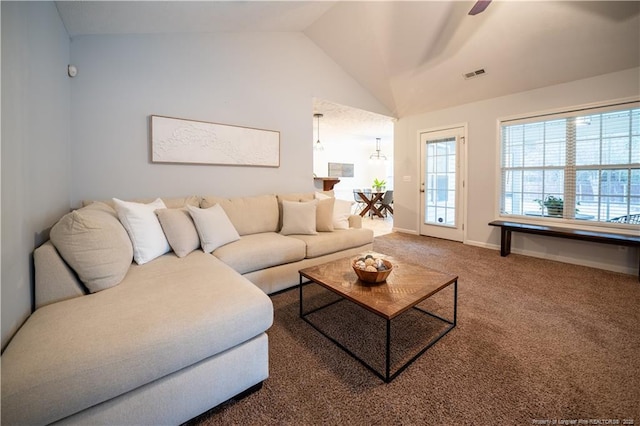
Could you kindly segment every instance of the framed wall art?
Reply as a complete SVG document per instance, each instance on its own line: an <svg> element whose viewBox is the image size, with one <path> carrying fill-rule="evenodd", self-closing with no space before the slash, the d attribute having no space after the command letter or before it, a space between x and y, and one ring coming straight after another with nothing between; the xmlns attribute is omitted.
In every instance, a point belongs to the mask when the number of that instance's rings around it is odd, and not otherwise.
<svg viewBox="0 0 640 426"><path fill-rule="evenodd" d="M151 161L155 163L178 163L273 167L280 167L280 132L276 131L184 119L151 115Z"/></svg>
<svg viewBox="0 0 640 426"><path fill-rule="evenodd" d="M354 163L336 163L328 162L328 177L354 177Z"/></svg>

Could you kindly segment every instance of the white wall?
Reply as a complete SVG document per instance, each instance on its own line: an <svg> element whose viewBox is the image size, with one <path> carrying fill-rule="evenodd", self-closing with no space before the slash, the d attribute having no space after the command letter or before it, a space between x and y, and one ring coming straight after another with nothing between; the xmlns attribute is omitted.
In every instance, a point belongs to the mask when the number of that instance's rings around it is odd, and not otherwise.
<svg viewBox="0 0 640 426"><path fill-rule="evenodd" d="M312 117L312 99L317 97L388 115L386 109L341 69L304 35L299 33L221 33L217 34L90 36L73 37L71 45L72 62L78 67L79 74L72 82L72 130L73 204L77 205L82 199L125 198L141 196L169 196L193 194L213 194L223 196L234 196L306 190L313 190ZM156 164L150 162L148 117L153 114L276 130L281 136L280 168L270 168L203 165L178 165Z"/></svg>
<svg viewBox="0 0 640 426"><path fill-rule="evenodd" d="M70 103L70 83L66 73L69 59L69 39L53 2L1 2L2 34L2 156L1 160L2 204L2 263L1 268L2 348L32 310L32 250L48 238L48 229L70 208L70 148L69 137Z"/></svg>
<svg viewBox="0 0 640 426"><path fill-rule="evenodd" d="M498 119L511 116L636 96L640 95L640 69L636 68L620 72L469 104L430 113L402 118L395 125L395 171L402 170L398 175L411 176L411 182L405 182L398 177L395 182L394 203L394 227L412 232L418 232L419 216L419 192L420 174L418 131L462 123L468 123L468 161L466 243L496 248L499 244L499 229L486 225L497 217L498 157ZM630 248L621 252L617 246L552 239L515 233L513 237L512 251L574 263L589 265L632 274L638 274L638 250Z"/></svg>
<svg viewBox="0 0 640 426"><path fill-rule="evenodd" d="M360 137L346 134L342 135L333 135L323 138L324 151L314 152L314 173L320 177L328 177L328 162L354 164L354 177L341 177L339 183L333 188L337 198L353 200L353 189L372 188L373 179L386 180L388 189L393 189L393 141L390 137L381 141L381 154L388 156L388 161L370 161L369 156L375 152L375 139L364 139Z"/></svg>

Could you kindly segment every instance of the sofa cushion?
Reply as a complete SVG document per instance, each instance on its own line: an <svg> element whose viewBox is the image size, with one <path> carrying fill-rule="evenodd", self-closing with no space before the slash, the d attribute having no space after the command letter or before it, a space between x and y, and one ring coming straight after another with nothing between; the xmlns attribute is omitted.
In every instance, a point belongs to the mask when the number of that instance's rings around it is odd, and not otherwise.
<svg viewBox="0 0 640 426"><path fill-rule="evenodd" d="M310 201L315 198L315 192L305 192L303 193L294 193L278 194L277 197L279 203L282 203L282 201L292 201L301 202Z"/></svg>
<svg viewBox="0 0 640 426"><path fill-rule="evenodd" d="M186 197L161 197L161 199L167 208L178 208L185 207L188 205L199 206L201 201L201 197L197 196L188 196ZM83 200L82 203L84 207L96 201L102 202L115 209L115 204L112 198L108 200ZM157 199L158 198L139 198L129 199L125 201L129 201L146 204L150 203Z"/></svg>
<svg viewBox="0 0 640 426"><path fill-rule="evenodd" d="M90 205L66 214L54 225L50 232L51 241L66 263L72 268L89 291L93 293L117 285L124 278L132 262L133 250L131 242L125 230L119 221L114 210L102 203L94 203Z"/></svg>
<svg viewBox="0 0 640 426"><path fill-rule="evenodd" d="M87 292L87 287L78 279L78 275L73 270L62 258L51 241L49 240L39 247L35 249L33 255L35 274L35 308L37 309L48 304L54 303L71 298L84 296ZM131 264L132 252L131 248L128 265Z"/></svg>
<svg viewBox="0 0 640 426"><path fill-rule="evenodd" d="M200 247L200 240L192 218L187 209L183 208L171 209L160 209L155 211L167 239L173 251L179 257L183 257Z"/></svg>
<svg viewBox="0 0 640 426"><path fill-rule="evenodd" d="M218 258L238 272L242 274L279 265L301 260L305 258L306 250L305 243L297 239L284 236L274 232L261 233L242 236L240 240L231 243L217 249L212 254Z"/></svg>
<svg viewBox="0 0 640 426"><path fill-rule="evenodd" d="M278 209L277 200L275 195L263 195L251 197L226 198L211 196L206 196L202 198L200 208L209 208L219 203L231 221L240 236L257 233L268 232L275 232L278 228Z"/></svg>
<svg viewBox="0 0 640 426"><path fill-rule="evenodd" d="M120 285L98 293L45 306L32 314L7 347L2 356L2 422L8 424L48 424L154 381L233 347L261 334L271 326L273 319L272 301L261 290L213 256L197 250L181 259L170 253L144 265L133 265Z"/></svg>
<svg viewBox="0 0 640 426"><path fill-rule="evenodd" d="M280 233L284 235L299 234L303 234L312 235L317 233L316 228L316 224L317 200L313 200L306 202L285 201L282 202L283 219L282 228Z"/></svg>
<svg viewBox="0 0 640 426"><path fill-rule="evenodd" d="M205 209L189 206L188 207L189 212L194 220L198 233L203 251L209 253L221 246L237 240L240 238L238 233L220 205L218 204Z"/></svg>
<svg viewBox="0 0 640 426"><path fill-rule="evenodd" d="M356 229L352 228L344 230L336 230L332 232L322 232L315 235L292 235L289 237L304 241L306 245L306 258L313 258L336 252L369 244L373 242L373 230L365 228Z"/></svg>
<svg viewBox="0 0 640 426"><path fill-rule="evenodd" d="M124 201L114 198L115 209L118 215L120 221L126 230L133 245L133 256L136 263L141 264L146 263L171 250L170 246L163 231L159 221L154 210L166 208L164 202L159 198L152 202L147 204Z"/></svg>

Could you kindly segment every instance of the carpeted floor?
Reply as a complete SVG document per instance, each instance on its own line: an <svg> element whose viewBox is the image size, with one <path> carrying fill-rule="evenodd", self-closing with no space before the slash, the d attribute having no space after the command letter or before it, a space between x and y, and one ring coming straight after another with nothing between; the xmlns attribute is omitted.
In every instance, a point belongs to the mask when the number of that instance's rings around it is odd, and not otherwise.
<svg viewBox="0 0 640 426"><path fill-rule="evenodd" d="M275 312L274 326L268 331L270 342L270 376L261 390L237 401L231 401L189 422L193 425L343 424L366 425L523 425L571 422L575 424L625 424L625 419L640 424L640 284L637 277L512 254L504 259L495 251L432 238L394 233L375 238L374 250L459 276L458 325L388 385L383 382L298 317L298 290L292 290L272 296ZM354 350L375 365L381 365L379 358L384 342L383 322L371 314L347 302L340 302L317 318L340 337L348 339ZM394 359L402 360L414 340L428 339L430 324L415 313L408 312L393 324ZM450 292L442 295L429 308L442 309L445 316L453 298ZM333 297L314 285L305 286L310 301Z"/></svg>

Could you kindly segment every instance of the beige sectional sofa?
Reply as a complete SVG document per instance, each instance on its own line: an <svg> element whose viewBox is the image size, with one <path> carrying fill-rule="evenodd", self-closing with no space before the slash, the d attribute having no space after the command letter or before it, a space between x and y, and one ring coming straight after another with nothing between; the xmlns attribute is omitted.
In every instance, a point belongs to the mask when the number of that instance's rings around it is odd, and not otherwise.
<svg viewBox="0 0 640 426"><path fill-rule="evenodd" d="M361 228L361 217L346 215L343 202L312 192L298 194L268 195L230 199L211 196L162 199L165 208L154 210L171 251L139 263L138 237L131 233L122 215L122 205L114 201L90 203L62 218L51 230L51 240L34 251L36 309L8 345L2 356L2 424L179 424L261 383L268 377L268 338L266 332L273 322L273 309L268 294L299 284L298 269L341 257L350 256L372 248L373 231Z"/></svg>

